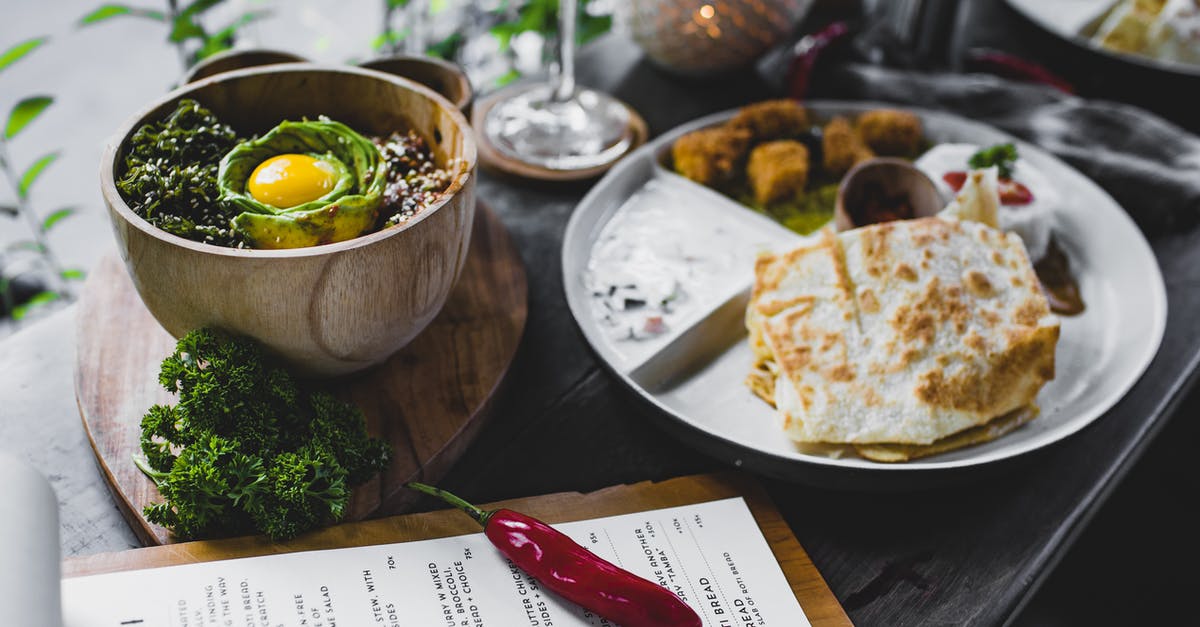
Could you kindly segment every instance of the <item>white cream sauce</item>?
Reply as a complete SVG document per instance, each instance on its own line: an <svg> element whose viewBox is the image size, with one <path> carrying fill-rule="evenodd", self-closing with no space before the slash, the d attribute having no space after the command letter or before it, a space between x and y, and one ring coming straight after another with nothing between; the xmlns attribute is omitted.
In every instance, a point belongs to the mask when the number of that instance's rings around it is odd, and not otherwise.
<svg viewBox="0 0 1200 627"><path fill-rule="evenodd" d="M1001 205L998 217L1001 229L1017 233L1022 238L1031 260L1036 262L1045 255L1054 225L1054 214L1062 200L1055 186L1025 160L1018 158L1013 170L1013 180L1021 183L1029 189L1033 197L1033 202L1022 205ZM954 198L955 193L942 177L947 173L958 171L969 171L968 159L981 148L970 144L948 144L935 145L913 164L932 179L947 202Z"/></svg>

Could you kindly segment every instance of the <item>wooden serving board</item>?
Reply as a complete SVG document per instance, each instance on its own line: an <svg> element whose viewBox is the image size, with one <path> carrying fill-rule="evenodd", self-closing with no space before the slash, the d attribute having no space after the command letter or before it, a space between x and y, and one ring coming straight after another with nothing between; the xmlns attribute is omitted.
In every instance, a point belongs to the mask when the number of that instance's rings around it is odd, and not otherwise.
<svg viewBox="0 0 1200 627"><path fill-rule="evenodd" d="M527 314L527 288L524 267L506 229L491 210L479 202L467 263L442 312L414 341L377 367L333 381L334 392L364 410L370 432L389 441L393 448L393 461L381 476L355 490L346 520L396 513L417 497L400 487L408 480L436 481L448 471L478 433L521 339ZM141 540L147 544L165 544L177 541L166 529L147 522L141 514L143 507L160 499L155 485L134 466L131 457L139 451L140 418L151 405L176 400L156 383L161 361L174 350L175 341L144 307L124 267L115 257L107 257L95 268L87 281L77 314L76 396L83 422L102 471L122 511Z"/></svg>
<svg viewBox="0 0 1200 627"><path fill-rule="evenodd" d="M814 627L836 627L853 625L836 598L761 486L745 473L729 472L676 478L657 483L647 482L612 487L586 494L574 492L516 499L485 505L484 510L503 507L523 512L551 523L561 523L692 504L740 496L744 498L800 604ZM63 562L63 577L70 577L293 552L396 543L461 535L480 531L477 524L457 510L451 509L334 526L284 543L273 543L261 536L186 543L74 558Z"/></svg>

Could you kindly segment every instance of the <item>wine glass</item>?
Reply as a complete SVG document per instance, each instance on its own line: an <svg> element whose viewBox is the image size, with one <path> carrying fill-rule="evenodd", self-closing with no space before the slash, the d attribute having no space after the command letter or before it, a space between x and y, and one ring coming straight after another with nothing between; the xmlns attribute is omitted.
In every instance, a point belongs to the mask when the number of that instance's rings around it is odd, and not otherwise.
<svg viewBox="0 0 1200 627"><path fill-rule="evenodd" d="M630 149L633 141L629 108L609 95L577 86L575 80L575 43L578 0L559 0L558 70L549 82L518 88L494 104L488 111L483 124L486 138L503 155L528 164L554 170L580 170L611 164Z"/></svg>

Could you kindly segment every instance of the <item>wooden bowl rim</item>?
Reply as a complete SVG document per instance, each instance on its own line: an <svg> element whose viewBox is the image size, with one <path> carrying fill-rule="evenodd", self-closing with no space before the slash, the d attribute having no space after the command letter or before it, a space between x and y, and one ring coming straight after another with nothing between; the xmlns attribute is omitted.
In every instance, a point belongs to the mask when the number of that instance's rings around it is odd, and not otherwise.
<svg viewBox="0 0 1200 627"><path fill-rule="evenodd" d="M182 84L186 85L215 75L251 67L261 67L269 65L300 63L310 63L310 60L300 55L285 50L269 48L236 48L217 53L198 62L187 72L182 80ZM248 57L256 55L276 56L278 60L239 67L215 73L205 74L214 65L233 59Z"/></svg>
<svg viewBox="0 0 1200 627"><path fill-rule="evenodd" d="M388 56L370 59L357 64L357 67L392 74L386 70L378 69L376 66L396 61L408 62L432 66L452 77L459 87L461 95L460 100L452 103L462 110L472 102L475 96L474 89L465 71L458 65L452 62L435 57L405 54L397 54Z"/></svg>
<svg viewBox="0 0 1200 627"><path fill-rule="evenodd" d="M263 259L317 257L367 246L398 235L414 227L456 198L474 174L477 166L477 148L472 130L463 114L444 97L429 88L414 81L381 71L341 65L308 63L290 63L280 65L258 66L221 73L182 86L153 101L128 118L106 144L100 164L101 190L107 203L120 218L145 234L171 245L201 253L225 257ZM133 211L122 198L115 185L116 157L125 141L157 109L172 101L185 97L211 84L270 74L312 72L357 75L389 83L412 91L431 100L454 120L463 139L463 153L457 157L462 165L442 197L402 225L386 228L341 242L289 249L259 249L226 247L189 240L155 227Z"/></svg>

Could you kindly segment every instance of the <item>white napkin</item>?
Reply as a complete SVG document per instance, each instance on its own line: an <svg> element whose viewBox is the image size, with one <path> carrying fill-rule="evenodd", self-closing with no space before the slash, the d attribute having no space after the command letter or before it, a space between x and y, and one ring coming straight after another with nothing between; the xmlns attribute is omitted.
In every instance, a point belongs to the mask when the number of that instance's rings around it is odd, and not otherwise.
<svg viewBox="0 0 1200 627"><path fill-rule="evenodd" d="M36 471L13 457L0 453L0 482L4 485L3 496L0 500L0 606L3 610L5 624L29 627L61 627L60 578L60 545L57 500L48 482Z"/></svg>

